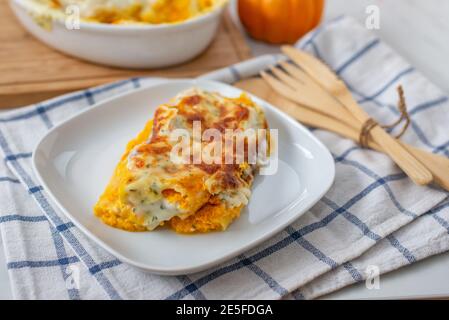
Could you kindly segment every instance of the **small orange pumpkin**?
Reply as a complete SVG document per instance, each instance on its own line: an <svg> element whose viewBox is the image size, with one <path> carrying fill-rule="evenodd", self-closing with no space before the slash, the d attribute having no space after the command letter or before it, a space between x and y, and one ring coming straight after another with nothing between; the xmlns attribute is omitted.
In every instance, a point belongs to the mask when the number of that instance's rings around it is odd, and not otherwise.
<svg viewBox="0 0 449 320"><path fill-rule="evenodd" d="M255 39L275 44L286 43L293 43L312 29L320 22L324 6L324 0L238 0L238 10L241 21L249 34Z"/></svg>

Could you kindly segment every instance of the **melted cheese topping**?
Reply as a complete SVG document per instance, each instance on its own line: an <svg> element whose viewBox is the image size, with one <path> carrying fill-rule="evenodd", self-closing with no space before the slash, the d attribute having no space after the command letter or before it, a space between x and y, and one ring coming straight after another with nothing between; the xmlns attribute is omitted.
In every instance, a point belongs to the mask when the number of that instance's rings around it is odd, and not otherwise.
<svg viewBox="0 0 449 320"><path fill-rule="evenodd" d="M129 23L148 23L153 24L181 22L205 13L210 11L216 7L224 4L228 0L30 0L46 6L51 9L59 10L64 12L70 6L76 5L79 9L81 17L86 20L95 22L116 24Z"/></svg>
<svg viewBox="0 0 449 320"><path fill-rule="evenodd" d="M170 103L159 106L156 110L154 120L149 122L141 133L129 143L105 191L94 208L94 213L108 225L130 231L152 230L167 223L176 232L186 233L205 232L226 229L233 220L239 216L242 208L248 204L255 172L258 168L257 164L249 164L248 157L244 155L245 161L238 164L206 164L203 160L197 163L171 162L172 150L179 141L171 141L170 134L180 128L190 133L190 146L196 143L206 146L211 141L204 141L202 136L196 138L193 131L196 122L201 124L201 133L212 128L219 132L224 132L228 129L240 131L247 129L268 129L263 111L245 95L235 99L225 98L218 94L195 89L191 89L175 97ZM224 160L226 149L222 148L220 155ZM237 163L234 158L232 163Z"/></svg>

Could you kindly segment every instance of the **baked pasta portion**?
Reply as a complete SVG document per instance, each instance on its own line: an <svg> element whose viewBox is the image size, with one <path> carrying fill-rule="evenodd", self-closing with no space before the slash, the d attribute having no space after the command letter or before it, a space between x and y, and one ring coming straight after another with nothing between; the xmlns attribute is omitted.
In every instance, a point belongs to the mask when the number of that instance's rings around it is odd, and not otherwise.
<svg viewBox="0 0 449 320"><path fill-rule="evenodd" d="M153 24L181 22L205 13L213 9L217 6L222 5L228 0L30 0L37 3L45 5L49 8L59 10L64 12L73 5L77 6L80 14L83 19L95 22L115 24L126 23L148 23Z"/></svg>
<svg viewBox="0 0 449 320"><path fill-rule="evenodd" d="M165 225L180 233L200 233L225 230L248 203L255 174L261 165L261 159L250 146L255 144L258 150L263 147L267 150L264 154L269 153L269 140L268 127L263 110L246 95L235 98L226 98L219 94L192 88L180 94L169 102L158 107L154 116L136 138L129 142L123 155L109 183L94 208L95 215L108 225L128 231L147 231ZM242 134L257 131L257 134Z"/></svg>

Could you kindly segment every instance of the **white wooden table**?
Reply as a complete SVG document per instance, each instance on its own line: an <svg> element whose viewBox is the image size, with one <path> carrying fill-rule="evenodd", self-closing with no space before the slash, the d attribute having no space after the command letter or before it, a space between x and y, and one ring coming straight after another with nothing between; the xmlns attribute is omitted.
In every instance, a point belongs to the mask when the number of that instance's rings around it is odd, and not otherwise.
<svg viewBox="0 0 449 320"><path fill-rule="evenodd" d="M449 33L449 0L327 0L325 20L343 14L352 15L363 23L366 17L365 10L367 5L376 4L381 10L381 28L377 32L382 39L388 43L407 59L419 70L447 93L449 94L449 42L447 38ZM449 297L449 252L423 261L381 277L381 283L380 290L368 290L361 284L344 289L324 298L335 299L399 298L426 297ZM12 298L3 253L3 249L1 245L0 254L0 299ZM255 55L278 51L277 47L264 45L248 39Z"/></svg>

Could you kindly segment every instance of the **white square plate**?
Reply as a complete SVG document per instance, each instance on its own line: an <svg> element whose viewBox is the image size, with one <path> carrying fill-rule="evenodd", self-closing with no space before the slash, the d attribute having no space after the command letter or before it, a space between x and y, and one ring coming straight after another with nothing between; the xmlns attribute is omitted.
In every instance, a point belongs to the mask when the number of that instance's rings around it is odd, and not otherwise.
<svg viewBox="0 0 449 320"><path fill-rule="evenodd" d="M39 143L33 155L33 166L38 177L47 192L60 208L85 234L122 261L156 274L175 275L193 273L209 268L248 250L277 233L300 217L324 195L333 183L335 171L334 162L327 148L304 127L266 102L253 96L254 101L264 108L271 129L278 129L279 139L278 149L279 157L279 167L276 174L269 176L258 176L255 181L250 203L238 219L224 232L195 235L180 235L168 230L157 230L152 232L132 233L114 229L104 224L93 215L92 209L109 180L128 141L140 131L148 119L152 118L156 107L172 98L181 91L191 87L197 87L231 97L239 96L242 91L233 87L216 82L201 80L178 80L167 82L115 97L77 115L51 130Z"/></svg>

